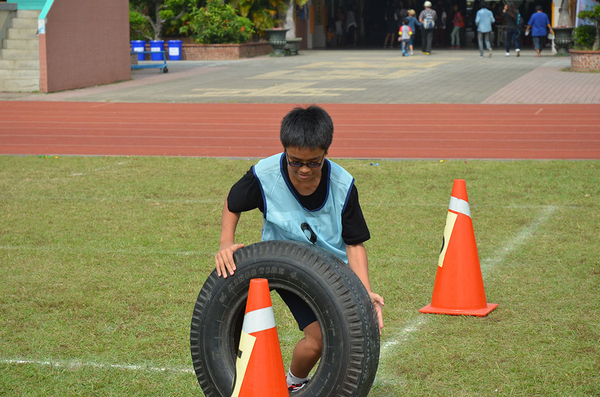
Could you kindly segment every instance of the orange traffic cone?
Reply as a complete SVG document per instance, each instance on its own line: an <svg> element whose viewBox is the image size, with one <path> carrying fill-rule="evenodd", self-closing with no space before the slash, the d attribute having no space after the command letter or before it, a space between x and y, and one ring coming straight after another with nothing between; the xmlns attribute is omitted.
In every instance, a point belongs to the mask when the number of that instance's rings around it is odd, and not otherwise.
<svg viewBox="0 0 600 397"><path fill-rule="evenodd" d="M431 304L419 310L423 313L429 313L459 315L470 315L482 317L487 315L499 305L495 304L487 304L476 244L465 182L462 178L454 181L447 219L444 233L442 249L439 258Z"/></svg>
<svg viewBox="0 0 600 397"><path fill-rule="evenodd" d="M275 322L268 282L266 279L251 279L249 291L236 365L236 377L232 397L289 397L285 372Z"/></svg>

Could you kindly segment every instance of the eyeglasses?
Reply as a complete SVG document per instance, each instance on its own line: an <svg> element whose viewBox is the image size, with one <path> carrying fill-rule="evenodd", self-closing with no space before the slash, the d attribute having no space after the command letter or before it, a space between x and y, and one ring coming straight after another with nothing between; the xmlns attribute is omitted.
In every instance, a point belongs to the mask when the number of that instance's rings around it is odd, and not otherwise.
<svg viewBox="0 0 600 397"><path fill-rule="evenodd" d="M325 153L323 155L320 162L311 162L305 163L297 161L290 161L289 156L286 151L286 158L288 163L290 167L296 168L300 168L305 165L309 168L316 169L314 168L319 168L322 164L324 159Z"/></svg>

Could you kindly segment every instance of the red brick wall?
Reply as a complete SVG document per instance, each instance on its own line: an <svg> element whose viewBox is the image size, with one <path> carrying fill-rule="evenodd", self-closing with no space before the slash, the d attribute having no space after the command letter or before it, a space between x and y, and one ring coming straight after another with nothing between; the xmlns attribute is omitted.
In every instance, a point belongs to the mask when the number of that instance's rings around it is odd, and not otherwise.
<svg viewBox="0 0 600 397"><path fill-rule="evenodd" d="M46 33L39 36L40 44L40 91L51 92L93 86L131 79L130 57L128 0L55 0L47 16Z"/></svg>
<svg viewBox="0 0 600 397"><path fill-rule="evenodd" d="M600 71L600 51L589 51L569 50L571 58L571 70L583 72Z"/></svg>

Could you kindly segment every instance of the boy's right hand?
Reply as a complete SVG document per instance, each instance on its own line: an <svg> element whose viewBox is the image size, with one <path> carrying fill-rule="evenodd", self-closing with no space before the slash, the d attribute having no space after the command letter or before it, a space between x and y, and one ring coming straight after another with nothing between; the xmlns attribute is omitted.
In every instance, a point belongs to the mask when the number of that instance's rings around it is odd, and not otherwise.
<svg viewBox="0 0 600 397"><path fill-rule="evenodd" d="M233 253L239 249L245 246L244 244L233 244L231 245L221 246L218 252L215 256L215 261L218 277L228 278L228 273L233 276L236 269L236 266L233 257Z"/></svg>

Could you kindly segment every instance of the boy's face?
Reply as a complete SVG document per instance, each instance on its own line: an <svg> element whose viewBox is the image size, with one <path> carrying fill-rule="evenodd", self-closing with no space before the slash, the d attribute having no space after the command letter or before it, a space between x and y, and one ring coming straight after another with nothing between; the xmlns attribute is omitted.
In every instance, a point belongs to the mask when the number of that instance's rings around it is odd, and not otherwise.
<svg viewBox="0 0 600 397"><path fill-rule="evenodd" d="M289 173L290 177L294 178L301 183L308 183L320 178L326 151L320 148L313 149L307 148L288 147L285 149L286 153ZM294 163L301 163L303 165L297 164ZM317 163L320 163L317 167Z"/></svg>

